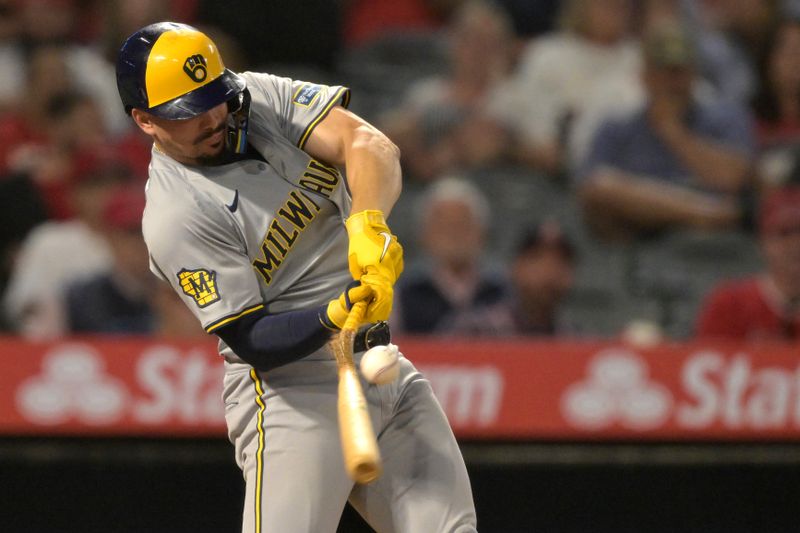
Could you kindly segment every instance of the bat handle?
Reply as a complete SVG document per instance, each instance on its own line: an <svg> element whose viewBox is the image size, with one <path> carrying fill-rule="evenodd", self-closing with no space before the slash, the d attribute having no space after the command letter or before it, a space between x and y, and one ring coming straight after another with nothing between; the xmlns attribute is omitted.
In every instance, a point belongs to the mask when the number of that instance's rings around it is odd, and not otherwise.
<svg viewBox="0 0 800 533"><path fill-rule="evenodd" d="M353 305L343 326L342 331L348 330L349 331L356 331L363 321L363 320L367 306L367 301L359 301Z"/></svg>

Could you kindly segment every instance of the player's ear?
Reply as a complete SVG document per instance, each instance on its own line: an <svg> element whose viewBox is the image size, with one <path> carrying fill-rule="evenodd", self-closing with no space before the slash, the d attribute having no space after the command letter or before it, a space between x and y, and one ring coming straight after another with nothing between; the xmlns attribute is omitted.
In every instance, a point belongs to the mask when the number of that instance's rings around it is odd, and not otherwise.
<svg viewBox="0 0 800 533"><path fill-rule="evenodd" d="M153 135L154 131L153 115L139 109L135 108L131 110L131 115L134 121L143 131L149 135Z"/></svg>

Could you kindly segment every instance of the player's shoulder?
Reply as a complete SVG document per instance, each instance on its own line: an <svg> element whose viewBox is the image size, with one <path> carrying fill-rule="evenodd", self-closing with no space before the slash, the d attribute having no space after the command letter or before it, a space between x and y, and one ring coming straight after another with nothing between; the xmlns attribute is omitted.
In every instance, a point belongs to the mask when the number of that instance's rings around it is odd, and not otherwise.
<svg viewBox="0 0 800 533"><path fill-rule="evenodd" d="M252 98L252 102L256 107L265 102L277 105L288 104L290 101L300 107L307 107L314 102L326 102L331 98L340 93L344 88L338 85L328 85L322 82L302 80L263 72L244 72L239 75L245 79Z"/></svg>
<svg viewBox="0 0 800 533"><path fill-rule="evenodd" d="M225 223L224 205L200 188L192 185L189 176L162 169L154 170L152 167L145 191L146 197L146 204L143 216L142 229L145 240L149 248L156 249L182 241L203 232L205 228L213 228Z"/></svg>
<svg viewBox="0 0 800 533"><path fill-rule="evenodd" d="M249 84L252 83L257 84L278 85L292 80L289 78L266 72L245 71L238 74Z"/></svg>
<svg viewBox="0 0 800 533"><path fill-rule="evenodd" d="M145 211L145 220L151 220L155 222L185 211L199 200L196 188L192 187L190 183L191 170L184 166L172 161L165 157L158 157L154 154L148 171L149 177L145 189L147 203Z"/></svg>
<svg viewBox="0 0 800 533"><path fill-rule="evenodd" d="M282 103L290 97L292 84L292 79L284 78L268 73L247 71L239 74L245 81L251 97L251 128L255 131L261 126L272 123L273 127L278 127L274 122L279 111L283 107Z"/></svg>
<svg viewBox="0 0 800 533"><path fill-rule="evenodd" d="M257 98L260 94L268 97L286 91L290 91L294 81L290 78L264 72L258 72L246 71L239 74L245 81L252 96Z"/></svg>

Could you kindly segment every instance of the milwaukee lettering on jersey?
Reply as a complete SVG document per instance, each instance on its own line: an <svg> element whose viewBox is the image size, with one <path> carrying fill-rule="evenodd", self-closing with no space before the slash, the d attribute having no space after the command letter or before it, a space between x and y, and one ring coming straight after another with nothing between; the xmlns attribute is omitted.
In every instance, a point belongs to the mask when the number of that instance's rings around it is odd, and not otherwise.
<svg viewBox="0 0 800 533"><path fill-rule="evenodd" d="M299 181L299 185L308 190L319 194L329 199L341 180L341 175L338 169L334 167L313 159L311 159L302 177Z"/></svg>
<svg viewBox="0 0 800 533"><path fill-rule="evenodd" d="M322 208L304 192L298 190L290 193L288 198L277 211L277 215L270 223L266 234L260 246L261 254L253 260L252 265L263 278L268 286L271 282L274 271L278 269L298 238L301 232L305 230Z"/></svg>

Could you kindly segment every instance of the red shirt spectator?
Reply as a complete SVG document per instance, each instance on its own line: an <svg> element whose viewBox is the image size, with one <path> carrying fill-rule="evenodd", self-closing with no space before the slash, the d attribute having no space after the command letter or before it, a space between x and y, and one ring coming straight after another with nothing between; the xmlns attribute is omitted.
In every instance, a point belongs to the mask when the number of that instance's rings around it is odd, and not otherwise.
<svg viewBox="0 0 800 533"><path fill-rule="evenodd" d="M346 45L351 47L364 44L388 32L402 32L411 30L426 31L434 30L442 26L443 21L442 17L431 4L423 0L356 0L349 3L344 14L344 26L342 32Z"/></svg>
<svg viewBox="0 0 800 533"><path fill-rule="evenodd" d="M781 22L771 34L764 52L759 62L760 88L753 101L753 108L757 121L757 134L760 148L797 141L800 137L800 20L789 19Z"/></svg>
<svg viewBox="0 0 800 533"><path fill-rule="evenodd" d="M800 340L800 187L794 186L776 190L769 194L762 205L760 219L760 242L767 267L763 273L748 279L724 283L712 292L699 316L696 333L701 337L722 337L742 340L789 339Z"/></svg>
<svg viewBox="0 0 800 533"><path fill-rule="evenodd" d="M710 295L698 321L698 335L704 337L721 337L744 340L761 340L790 338L797 339L800 332L800 312L787 309L780 293L768 278L757 277L728 282L721 285Z"/></svg>

